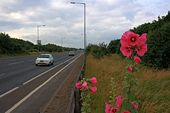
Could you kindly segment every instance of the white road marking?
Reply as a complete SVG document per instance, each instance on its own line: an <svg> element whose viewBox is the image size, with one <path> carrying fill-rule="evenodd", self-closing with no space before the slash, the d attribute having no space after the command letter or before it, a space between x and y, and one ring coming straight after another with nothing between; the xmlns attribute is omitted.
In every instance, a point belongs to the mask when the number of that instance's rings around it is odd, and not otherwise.
<svg viewBox="0 0 170 113"><path fill-rule="evenodd" d="M7 65L13 65L17 64L24 63L24 61L20 61L18 62L14 62Z"/></svg>
<svg viewBox="0 0 170 113"><path fill-rule="evenodd" d="M1 98L10 93L18 89L20 87L16 87L12 89L1 95L0 94L0 98Z"/></svg>
<svg viewBox="0 0 170 113"><path fill-rule="evenodd" d="M60 70L52 76L42 84L36 88L31 92L27 95L21 100L15 104L15 105L5 112L6 113L10 113L14 110L26 100L37 91L42 87L48 83L50 81L57 75L66 68L78 59L81 55L79 55L79 56L75 58L75 59L65 66Z"/></svg>
<svg viewBox="0 0 170 113"><path fill-rule="evenodd" d="M67 60L66 61L61 63L58 65L57 65L54 67L40 74L29 80L23 83L23 85L27 84L37 78L48 72L61 65L65 63L74 58L75 57L71 58Z"/></svg>
<svg viewBox="0 0 170 113"><path fill-rule="evenodd" d="M23 83L23 85L25 85L37 78L48 72L61 65L65 63L74 58L75 57L73 57L69 59L64 62L61 63L52 68L51 68L48 70L44 72L29 80ZM16 87L12 89L3 94L0 95L0 99L1 98L14 91L20 87ZM0 74L0 76L2 76L6 74L7 73L4 73Z"/></svg>

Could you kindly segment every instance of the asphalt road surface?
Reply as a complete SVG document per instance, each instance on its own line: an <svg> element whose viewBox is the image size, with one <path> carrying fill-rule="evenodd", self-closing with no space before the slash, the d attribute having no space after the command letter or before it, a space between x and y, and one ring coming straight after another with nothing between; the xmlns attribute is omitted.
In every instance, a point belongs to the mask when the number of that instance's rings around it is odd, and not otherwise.
<svg viewBox="0 0 170 113"><path fill-rule="evenodd" d="M62 88L62 86L66 84L65 82L69 77L66 75L73 76L69 74L67 74L71 71L75 70L75 73L80 71L80 67L83 63L82 53L78 53L74 56L68 56L68 53L64 53L60 54L56 54L54 55L53 56L55 60L54 65L50 66L35 66L35 62L36 56L19 57L15 58L4 59L0 59L0 113L39 113L44 111L47 106L48 103L54 95L54 93L58 90Z"/></svg>

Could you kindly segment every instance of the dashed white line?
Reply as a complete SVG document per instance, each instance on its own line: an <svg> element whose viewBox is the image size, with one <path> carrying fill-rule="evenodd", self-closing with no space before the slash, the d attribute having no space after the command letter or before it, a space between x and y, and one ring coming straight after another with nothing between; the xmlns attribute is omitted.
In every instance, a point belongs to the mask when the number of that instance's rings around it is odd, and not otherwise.
<svg viewBox="0 0 170 113"><path fill-rule="evenodd" d="M42 87L48 83L50 81L57 75L66 68L79 58L81 55L80 55L68 64L65 66L60 70L52 76L42 84L36 88L21 100L15 104L15 105L5 112L6 113L10 113L14 110L26 100L37 91Z"/></svg>
<svg viewBox="0 0 170 113"><path fill-rule="evenodd" d="M64 62L61 63L52 68L51 68L48 70L44 72L29 80L23 83L23 85L25 85L37 78L48 72L61 65L69 61L70 60L71 60L76 57L73 57L69 59ZM1 98L10 93L14 91L20 87L16 87L10 90L5 93L1 94L0 97ZM3 74L0 74L0 76L5 75L5 73L1 73Z"/></svg>
<svg viewBox="0 0 170 113"><path fill-rule="evenodd" d="M5 93L1 95L0 94L0 98L1 98L10 93L18 89L20 87L16 87L12 89Z"/></svg>
<svg viewBox="0 0 170 113"><path fill-rule="evenodd" d="M61 63L58 65L57 65L54 67L42 73L31 79L23 83L23 85L27 84L37 78L48 72L61 65L65 63L74 58L75 57L71 58L67 60L66 61Z"/></svg>

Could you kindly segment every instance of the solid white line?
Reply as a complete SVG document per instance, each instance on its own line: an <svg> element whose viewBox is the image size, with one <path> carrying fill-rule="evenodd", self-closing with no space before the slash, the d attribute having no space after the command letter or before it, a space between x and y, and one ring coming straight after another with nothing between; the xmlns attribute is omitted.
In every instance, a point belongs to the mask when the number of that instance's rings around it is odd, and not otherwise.
<svg viewBox="0 0 170 113"><path fill-rule="evenodd" d="M48 83L50 81L57 75L66 68L78 59L81 55L80 55L68 64L65 66L60 70L52 76L42 84L36 88L21 100L18 102L12 107L7 111L4 113L10 113L14 110L26 100L37 91L42 87Z"/></svg>
<svg viewBox="0 0 170 113"><path fill-rule="evenodd" d="M23 85L27 84L37 78L43 75L44 74L45 74L50 71L59 66L65 63L74 58L75 57L73 57L69 59L64 62L60 63L61 64L54 66L56 67L51 68L48 70L40 74L29 80L23 83Z"/></svg>
<svg viewBox="0 0 170 113"><path fill-rule="evenodd" d="M0 94L0 98L1 98L10 93L18 89L20 87L16 87L12 89L1 95Z"/></svg>

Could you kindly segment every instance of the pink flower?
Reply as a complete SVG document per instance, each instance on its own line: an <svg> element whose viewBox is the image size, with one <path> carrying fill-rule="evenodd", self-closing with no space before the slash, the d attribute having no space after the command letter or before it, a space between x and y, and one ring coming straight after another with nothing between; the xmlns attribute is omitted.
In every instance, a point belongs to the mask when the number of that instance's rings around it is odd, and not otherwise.
<svg viewBox="0 0 170 113"><path fill-rule="evenodd" d="M111 109L111 113L116 113L119 109L116 107L112 107Z"/></svg>
<svg viewBox="0 0 170 113"><path fill-rule="evenodd" d="M148 48L147 50L147 44L139 45L141 44L137 45L136 50L138 55L140 56L144 56L145 52L147 52Z"/></svg>
<svg viewBox="0 0 170 113"><path fill-rule="evenodd" d="M120 41L122 46L133 46L137 45L139 37L139 35L134 33L135 32L128 31L124 33L121 39L121 41Z"/></svg>
<svg viewBox="0 0 170 113"><path fill-rule="evenodd" d="M105 113L110 113L111 109L111 105L109 103L105 103Z"/></svg>
<svg viewBox="0 0 170 113"><path fill-rule="evenodd" d="M146 33L142 34L139 38L139 39L136 49L138 55L140 56L144 56L145 52L147 52L148 48L147 50L147 44L145 44L147 39L146 36L148 35Z"/></svg>
<svg viewBox="0 0 170 113"><path fill-rule="evenodd" d="M79 80L76 84L76 88L79 89L81 88L81 82Z"/></svg>
<svg viewBox="0 0 170 113"><path fill-rule="evenodd" d="M87 89L88 87L88 86L87 82L84 82L81 86L82 89Z"/></svg>
<svg viewBox="0 0 170 113"><path fill-rule="evenodd" d="M131 113L127 110L123 110L125 111L122 111L122 113Z"/></svg>
<svg viewBox="0 0 170 113"><path fill-rule="evenodd" d="M133 52L131 48L129 47L131 46L121 46L120 50L124 56L128 57L129 58L132 54Z"/></svg>
<svg viewBox="0 0 170 113"><path fill-rule="evenodd" d="M129 58L132 54L132 53L136 51L139 56L144 56L145 52L147 52L147 44L145 44L147 39L146 36L148 35L145 33L140 36L139 35L134 33L130 31L128 31L126 32L122 35L120 42L121 44L120 50L124 56L128 57Z"/></svg>
<svg viewBox="0 0 170 113"><path fill-rule="evenodd" d="M142 45L146 43L147 37L146 39L147 34L145 33L143 34L139 37L139 40L137 45Z"/></svg>
<svg viewBox="0 0 170 113"><path fill-rule="evenodd" d="M135 64L139 64L141 61L140 57L136 56L134 56L134 60Z"/></svg>
<svg viewBox="0 0 170 113"><path fill-rule="evenodd" d="M116 104L118 108L120 108L122 104L122 100L121 96L117 96L119 97L116 97Z"/></svg>
<svg viewBox="0 0 170 113"><path fill-rule="evenodd" d="M97 88L95 87L91 87L90 90L90 92L94 94L95 92L96 94Z"/></svg>
<svg viewBox="0 0 170 113"><path fill-rule="evenodd" d="M90 80L90 82L93 84L91 85L96 85L97 84L97 80L96 77L92 77Z"/></svg>
<svg viewBox="0 0 170 113"><path fill-rule="evenodd" d="M138 104L134 102L131 102L131 103L133 106L133 108L138 109Z"/></svg>
<svg viewBox="0 0 170 113"><path fill-rule="evenodd" d="M131 66L128 67L128 72L133 72L133 67Z"/></svg>

